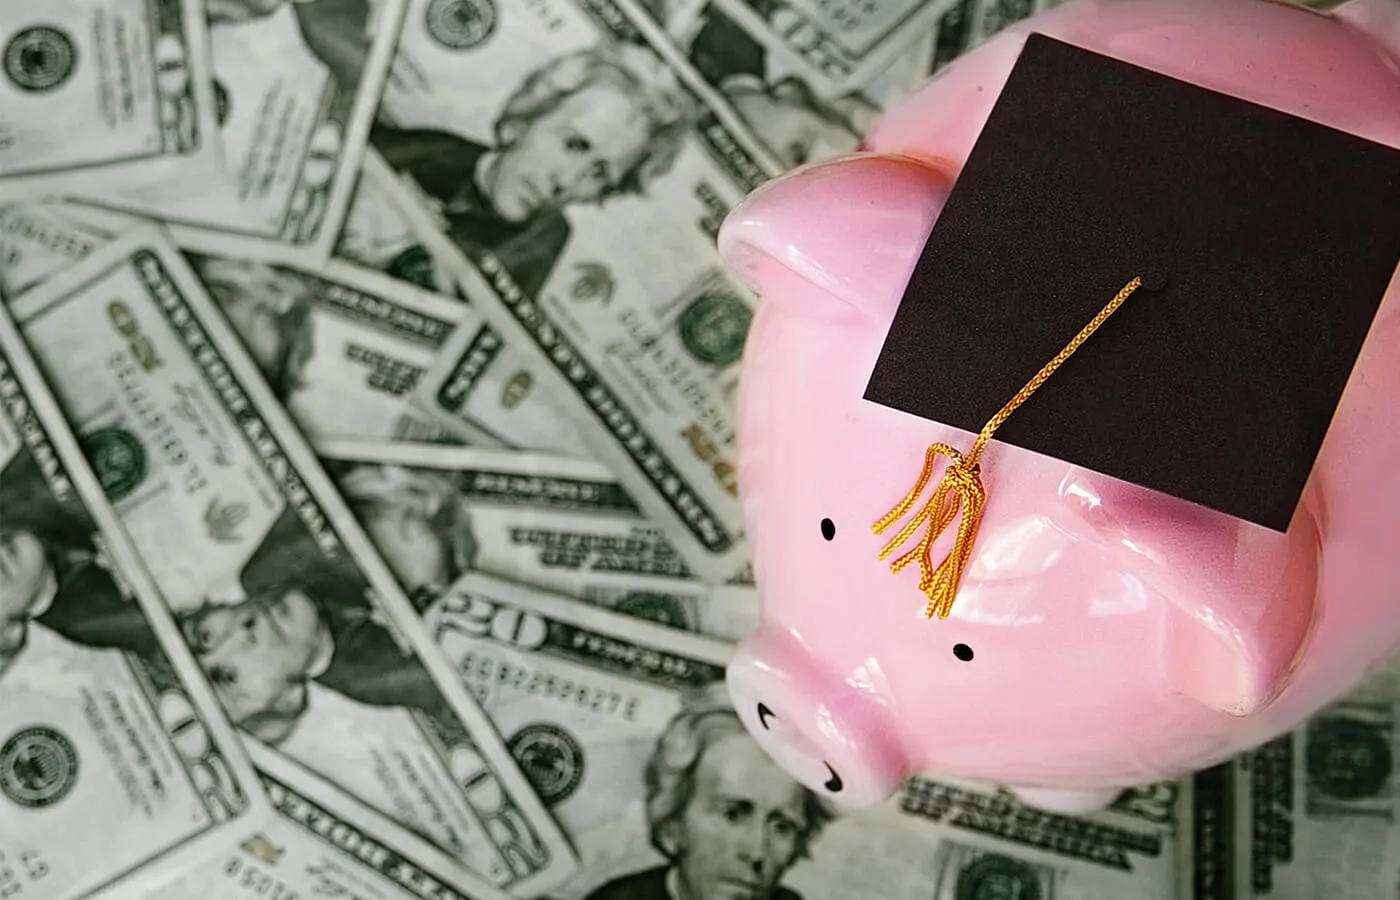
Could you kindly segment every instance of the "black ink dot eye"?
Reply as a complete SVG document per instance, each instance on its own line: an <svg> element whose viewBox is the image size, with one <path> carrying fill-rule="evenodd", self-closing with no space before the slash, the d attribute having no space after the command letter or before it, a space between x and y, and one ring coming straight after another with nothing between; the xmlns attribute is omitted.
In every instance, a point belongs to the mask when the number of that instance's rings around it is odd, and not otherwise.
<svg viewBox="0 0 1400 900"><path fill-rule="evenodd" d="M835 526L833 521L829 518L823 518L820 524L821 532L825 540L830 541L834 539L835 533Z"/></svg>
<svg viewBox="0 0 1400 900"><path fill-rule="evenodd" d="M954 645L953 652L955 657L962 661L972 661L974 654L972 648L966 644L961 643Z"/></svg>

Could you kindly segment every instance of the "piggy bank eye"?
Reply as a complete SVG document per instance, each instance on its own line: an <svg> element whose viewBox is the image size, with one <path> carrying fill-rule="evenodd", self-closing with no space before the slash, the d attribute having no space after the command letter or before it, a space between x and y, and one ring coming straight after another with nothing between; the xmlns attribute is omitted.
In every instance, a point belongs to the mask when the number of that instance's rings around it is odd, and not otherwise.
<svg viewBox="0 0 1400 900"><path fill-rule="evenodd" d="M962 661L971 661L974 656L973 649L968 645L963 643L959 643L954 646L953 651L955 657Z"/></svg>
<svg viewBox="0 0 1400 900"><path fill-rule="evenodd" d="M820 525L821 533L825 540L832 541L835 535L835 523L829 518L822 518Z"/></svg>

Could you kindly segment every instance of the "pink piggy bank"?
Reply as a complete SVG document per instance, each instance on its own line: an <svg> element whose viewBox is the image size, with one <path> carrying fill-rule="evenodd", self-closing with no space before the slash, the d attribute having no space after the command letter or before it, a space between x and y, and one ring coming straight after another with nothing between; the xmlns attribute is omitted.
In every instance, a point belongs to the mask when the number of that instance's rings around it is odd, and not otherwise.
<svg viewBox="0 0 1400 900"><path fill-rule="evenodd" d="M917 565L893 573L871 526L906 495L931 443L968 448L976 434L866 400L864 394L915 267L1030 35L1038 34L1392 148L1400 147L1400 5L1391 0L1354 0L1326 14L1267 0L1077 0L1014 26L947 68L881 122L856 155L795 170L757 190L730 214L718 237L725 263L761 297L745 351L738 434L740 491L762 609L760 627L740 644L728 670L729 691L749 731L771 757L818 794L852 807L882 802L914 773L1001 783L1031 805L1066 814L1104 808L1124 789L1206 769L1286 732L1349 690L1400 646L1400 290L1384 280L1375 292L1377 306L1286 529L1272 529L995 439L982 455L988 499L948 617L928 618ZM1095 336L1078 353L1095 353Z"/></svg>

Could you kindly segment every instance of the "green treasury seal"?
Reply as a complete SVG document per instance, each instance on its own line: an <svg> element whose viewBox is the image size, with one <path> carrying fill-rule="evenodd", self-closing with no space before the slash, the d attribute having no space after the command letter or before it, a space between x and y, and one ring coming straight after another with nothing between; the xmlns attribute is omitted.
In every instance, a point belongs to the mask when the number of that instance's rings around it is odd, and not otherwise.
<svg viewBox="0 0 1400 900"><path fill-rule="evenodd" d="M1386 788L1393 771L1392 753L1386 737L1376 725L1351 718L1326 716L1315 720L1307 730L1306 770L1309 786L1316 791L1339 800L1355 800L1377 796Z"/></svg>
<svg viewBox="0 0 1400 900"><path fill-rule="evenodd" d="M388 265L384 271L390 276L431 292L436 292L436 266L428 251L421 245L416 244L402 250Z"/></svg>
<svg viewBox="0 0 1400 900"><path fill-rule="evenodd" d="M131 493L148 475L148 464L145 450L138 438L121 426L110 426L96 430L82 437L83 448L104 490L113 501L120 501Z"/></svg>
<svg viewBox="0 0 1400 900"><path fill-rule="evenodd" d="M59 29L49 26L33 26L17 32L6 46L3 53L3 66L5 74L14 85L27 92L46 92L61 86L72 75L77 63L77 53L71 39Z"/></svg>
<svg viewBox="0 0 1400 900"><path fill-rule="evenodd" d="M616 610L629 616L654 622L673 628L689 630L693 628L680 599L672 595L653 591L629 591L616 602Z"/></svg>
<svg viewBox="0 0 1400 900"><path fill-rule="evenodd" d="M988 853L967 866L958 876L955 892L956 900L998 900L1002 898L1016 898L1020 900L1040 900L1044 896L1039 876L1032 866L1018 859L995 853Z"/></svg>
<svg viewBox="0 0 1400 900"><path fill-rule="evenodd" d="M508 749L543 802L552 805L567 799L577 788L583 777L583 749L574 737L559 727L544 722L524 727L508 740Z"/></svg>
<svg viewBox="0 0 1400 900"><path fill-rule="evenodd" d="M8 739L0 749L0 793L18 805L28 808L44 808L59 802L71 791L78 778L78 758L72 743L62 734L48 727L36 726L23 729Z"/></svg>
<svg viewBox="0 0 1400 900"><path fill-rule="evenodd" d="M746 304L736 296L724 292L703 295L690 304L681 315L678 324L681 340L687 351L699 361L719 367L727 366L739 360L753 314Z"/></svg>
<svg viewBox="0 0 1400 900"><path fill-rule="evenodd" d="M432 37L446 48L454 50L471 49L484 41L494 32L497 22L497 16L494 0L431 0L425 15L427 30Z"/></svg>

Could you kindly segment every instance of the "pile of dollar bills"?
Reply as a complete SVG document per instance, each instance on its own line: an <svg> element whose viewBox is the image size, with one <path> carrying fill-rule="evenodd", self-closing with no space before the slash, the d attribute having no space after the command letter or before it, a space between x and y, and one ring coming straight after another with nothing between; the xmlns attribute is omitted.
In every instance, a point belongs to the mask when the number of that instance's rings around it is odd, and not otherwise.
<svg viewBox="0 0 1400 900"><path fill-rule="evenodd" d="M1400 874L1396 754L1400 669L1385 672L1293 734L1191 779L1130 791L1107 811L1078 819L1030 810L993 785L912 778L888 805L860 812L827 809L777 776L740 733L723 691L724 664L757 615L734 478L735 389L754 298L722 268L714 238L725 213L749 191L795 165L851 151L880 113L958 56L1049 3L1028 0L0 0L0 808L0 900L151 897L157 900L582 900L1395 897Z"/></svg>

